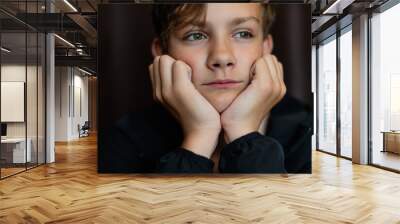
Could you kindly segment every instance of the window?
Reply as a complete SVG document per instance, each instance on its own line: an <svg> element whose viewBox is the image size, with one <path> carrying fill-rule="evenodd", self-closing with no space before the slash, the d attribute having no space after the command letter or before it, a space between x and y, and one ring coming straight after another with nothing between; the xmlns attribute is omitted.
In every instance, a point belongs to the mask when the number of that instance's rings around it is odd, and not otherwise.
<svg viewBox="0 0 400 224"><path fill-rule="evenodd" d="M1 134L2 138L0 146L0 178L4 178L37 166L41 164L45 163L45 61L46 57L45 46L46 42L45 38L45 34L40 31L28 26L14 17L12 13L8 14L0 12L0 44L1 48L0 67L0 88L1 94L0 103L1 121L2 127ZM25 2L20 1L17 5L21 8L21 13L40 13L41 7L45 2L43 1ZM1 2L0 6L6 6L10 3Z"/></svg>
<svg viewBox="0 0 400 224"><path fill-rule="evenodd" d="M318 51L318 97L317 101L318 105L318 149L332 153L336 153L336 91L336 79L337 75L336 70L336 36L333 36L324 43L319 46Z"/></svg>
<svg viewBox="0 0 400 224"><path fill-rule="evenodd" d="M400 170L400 132L395 132L400 130L400 65L399 61L400 43L400 31L397 27L400 20L400 4L399 4L379 14L374 14L371 21L371 86L370 110L372 151L371 155L373 164L386 167L393 169Z"/></svg>
<svg viewBox="0 0 400 224"><path fill-rule="evenodd" d="M345 157L352 158L352 33L351 26L349 27L345 29L340 37L340 154Z"/></svg>

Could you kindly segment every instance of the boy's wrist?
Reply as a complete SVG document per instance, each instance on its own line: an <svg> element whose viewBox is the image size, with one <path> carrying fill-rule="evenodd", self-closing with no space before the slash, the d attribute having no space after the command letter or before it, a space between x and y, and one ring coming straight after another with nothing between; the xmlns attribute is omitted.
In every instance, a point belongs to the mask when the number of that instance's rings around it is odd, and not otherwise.
<svg viewBox="0 0 400 224"><path fill-rule="evenodd" d="M251 124L253 123L249 123L243 124L245 123L237 124L226 124L223 126L224 134L224 138L227 143L229 143L243 136L253 132L258 132L265 135L267 122L270 114L269 112L264 118L259 125Z"/></svg>
<svg viewBox="0 0 400 224"><path fill-rule="evenodd" d="M219 133L190 133L184 137L181 147L188 150L193 152L194 153L202 156L207 158L211 158L212 153L213 153L218 142L218 139Z"/></svg>
<svg viewBox="0 0 400 224"><path fill-rule="evenodd" d="M237 139L241 137L250 133L258 131L257 129L251 128L241 128L233 129L234 128L227 130L224 131L224 138L225 140L228 144Z"/></svg>

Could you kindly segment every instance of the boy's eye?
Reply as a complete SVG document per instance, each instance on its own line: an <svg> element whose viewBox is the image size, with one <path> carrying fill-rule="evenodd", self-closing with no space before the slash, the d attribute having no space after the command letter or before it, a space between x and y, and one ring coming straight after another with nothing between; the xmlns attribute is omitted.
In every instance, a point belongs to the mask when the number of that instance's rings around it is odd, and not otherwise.
<svg viewBox="0 0 400 224"><path fill-rule="evenodd" d="M253 37L252 33L251 33L247 31L239 31L241 32L237 32L234 36L240 38L244 38L246 39L251 38Z"/></svg>
<svg viewBox="0 0 400 224"><path fill-rule="evenodd" d="M200 40L204 37L207 37L204 34L200 33L196 32L198 33L192 33L186 36L184 39L189 41L193 41Z"/></svg>

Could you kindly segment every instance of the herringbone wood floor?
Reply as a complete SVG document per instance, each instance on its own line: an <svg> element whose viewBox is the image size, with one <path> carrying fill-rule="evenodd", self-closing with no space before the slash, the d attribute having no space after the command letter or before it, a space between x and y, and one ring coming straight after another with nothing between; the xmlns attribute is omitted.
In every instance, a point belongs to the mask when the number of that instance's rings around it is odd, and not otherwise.
<svg viewBox="0 0 400 224"><path fill-rule="evenodd" d="M336 158L319 152L313 152L313 175L294 175L287 177L275 175L184 176L134 175L99 175L96 171L96 138L90 137L75 142L56 144L56 163L40 167L4 180L0 181L0 223L212 223L363 223L400 223L400 175L368 166L353 165L350 161Z"/></svg>

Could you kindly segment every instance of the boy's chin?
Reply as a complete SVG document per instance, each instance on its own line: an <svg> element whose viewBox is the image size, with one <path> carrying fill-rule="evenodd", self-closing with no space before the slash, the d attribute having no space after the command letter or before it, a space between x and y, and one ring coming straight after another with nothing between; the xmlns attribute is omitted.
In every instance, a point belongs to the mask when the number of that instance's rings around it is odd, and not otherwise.
<svg viewBox="0 0 400 224"><path fill-rule="evenodd" d="M231 104L233 102L234 98L228 97L223 97L225 98L217 99L213 99L209 101L214 108L220 113L224 112Z"/></svg>

